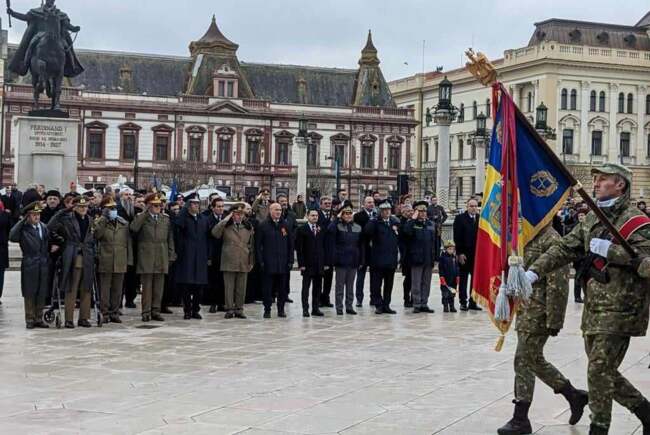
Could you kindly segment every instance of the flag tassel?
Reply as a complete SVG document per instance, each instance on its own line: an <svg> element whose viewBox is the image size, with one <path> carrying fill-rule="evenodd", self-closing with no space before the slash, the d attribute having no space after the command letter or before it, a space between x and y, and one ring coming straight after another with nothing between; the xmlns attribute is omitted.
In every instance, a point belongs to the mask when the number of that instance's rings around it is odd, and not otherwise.
<svg viewBox="0 0 650 435"><path fill-rule="evenodd" d="M500 352L502 350L505 340L505 336L503 333L498 339L496 344L495 346L495 350L496 352Z"/></svg>
<svg viewBox="0 0 650 435"><path fill-rule="evenodd" d="M504 272L502 272L501 284L499 287L499 289L495 303L494 313L494 317L496 321L503 322L510 322L510 305L507 293L507 286L505 282Z"/></svg>
<svg viewBox="0 0 650 435"><path fill-rule="evenodd" d="M507 281L507 295L524 304L528 302L532 294L533 289L529 281L526 279L523 258L515 255L513 255L508 258L509 269Z"/></svg>

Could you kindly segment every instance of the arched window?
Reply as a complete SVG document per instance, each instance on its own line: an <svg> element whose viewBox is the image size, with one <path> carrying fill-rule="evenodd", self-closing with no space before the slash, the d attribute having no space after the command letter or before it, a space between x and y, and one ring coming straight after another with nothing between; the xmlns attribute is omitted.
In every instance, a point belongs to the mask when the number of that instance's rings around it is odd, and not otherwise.
<svg viewBox="0 0 650 435"><path fill-rule="evenodd" d="M486 116L489 117L491 116L491 100L488 98L486 101Z"/></svg>
<svg viewBox="0 0 650 435"><path fill-rule="evenodd" d="M597 98L596 95L596 91L592 90L590 94L590 111L595 112L596 110L596 102Z"/></svg>
<svg viewBox="0 0 650 435"><path fill-rule="evenodd" d="M576 89L572 89L571 91L570 98L570 109L572 110L576 110L577 108L577 93Z"/></svg>
<svg viewBox="0 0 650 435"><path fill-rule="evenodd" d="M618 96L618 113L624 113L625 111L625 97L624 93L620 92Z"/></svg>
<svg viewBox="0 0 650 435"><path fill-rule="evenodd" d="M568 93L567 89L562 89L561 94L561 110L566 110L568 106L567 101L568 97Z"/></svg>
<svg viewBox="0 0 650 435"><path fill-rule="evenodd" d="M598 107L599 112L605 112L606 100L606 95L604 91L601 91L599 95L599 109Z"/></svg>
<svg viewBox="0 0 650 435"><path fill-rule="evenodd" d="M646 106L645 111L646 114L650 114L650 94L648 95L646 95L646 99L645 106Z"/></svg>
<svg viewBox="0 0 650 435"><path fill-rule="evenodd" d="M633 112L633 98L634 98L632 93L628 93L627 98L627 112L628 114L632 114Z"/></svg>
<svg viewBox="0 0 650 435"><path fill-rule="evenodd" d="M533 111L533 99L532 92L528 92L527 97L527 112L529 112L529 113Z"/></svg>
<svg viewBox="0 0 650 435"><path fill-rule="evenodd" d="M476 119L477 115L478 115L477 110L477 102L475 101L473 101L472 112L473 118L471 119Z"/></svg>

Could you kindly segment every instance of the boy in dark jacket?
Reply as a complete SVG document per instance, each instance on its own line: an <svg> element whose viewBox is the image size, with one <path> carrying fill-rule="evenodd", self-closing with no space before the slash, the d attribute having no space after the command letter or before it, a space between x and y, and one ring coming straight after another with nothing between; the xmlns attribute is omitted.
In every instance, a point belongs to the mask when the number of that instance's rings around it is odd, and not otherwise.
<svg viewBox="0 0 650 435"><path fill-rule="evenodd" d="M454 305L454 300L460 280L460 276L459 267L455 251L455 245L453 241L447 241L444 245L445 250L442 254L439 260L439 265L440 287L442 295L442 301L444 312L457 312Z"/></svg>

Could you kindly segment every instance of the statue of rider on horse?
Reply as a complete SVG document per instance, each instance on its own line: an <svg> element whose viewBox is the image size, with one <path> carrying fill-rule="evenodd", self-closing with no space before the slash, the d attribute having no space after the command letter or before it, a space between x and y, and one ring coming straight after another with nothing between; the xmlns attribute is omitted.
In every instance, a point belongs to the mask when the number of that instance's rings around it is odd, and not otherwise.
<svg viewBox="0 0 650 435"><path fill-rule="evenodd" d="M10 17L27 22L28 27L14 56L8 66L10 71L21 76L31 74L34 91L34 110L38 109L40 94L44 92L51 98L51 110L61 112L60 101L61 90L64 77L76 77L84 71L74 51L73 44L70 32L76 33L80 31L80 27L71 25L69 17L55 6L55 0L46 0L42 7L31 9L25 14L18 13L11 9L9 0L7 0L7 12Z"/></svg>

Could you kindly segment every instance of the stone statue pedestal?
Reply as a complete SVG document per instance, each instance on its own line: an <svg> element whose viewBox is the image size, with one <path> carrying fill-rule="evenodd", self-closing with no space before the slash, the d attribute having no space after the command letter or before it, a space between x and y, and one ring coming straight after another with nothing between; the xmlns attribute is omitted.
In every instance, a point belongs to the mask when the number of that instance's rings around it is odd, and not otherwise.
<svg viewBox="0 0 650 435"><path fill-rule="evenodd" d="M27 186L36 183L45 185L46 189L57 189L62 192L66 191L70 182L77 180L77 151L80 120L46 117L16 117L13 123L17 129L18 143L16 150L15 181L19 190L24 190Z"/></svg>

